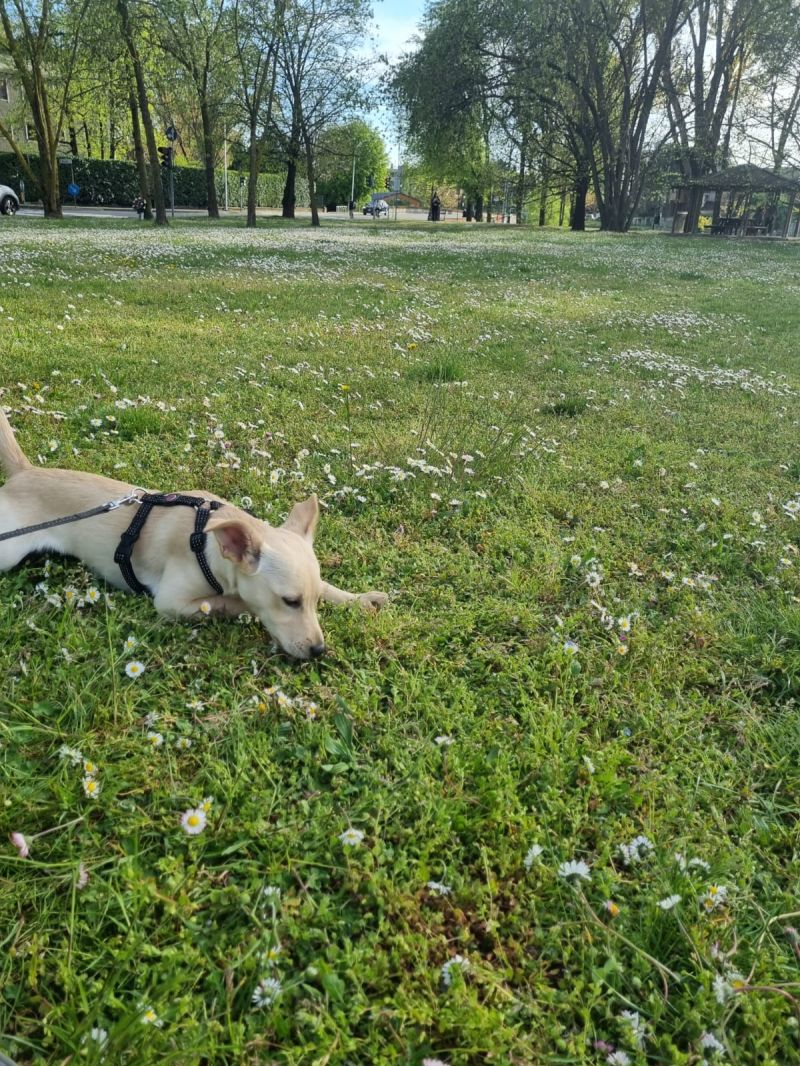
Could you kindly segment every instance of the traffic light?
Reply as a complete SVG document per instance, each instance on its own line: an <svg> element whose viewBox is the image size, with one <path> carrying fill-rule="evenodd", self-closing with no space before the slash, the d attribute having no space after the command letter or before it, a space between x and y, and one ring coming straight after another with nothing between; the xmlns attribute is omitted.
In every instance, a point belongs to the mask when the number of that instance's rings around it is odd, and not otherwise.
<svg viewBox="0 0 800 1066"><path fill-rule="evenodd" d="M171 169L173 164L173 155L174 149L170 146L160 146L158 149L158 153L160 157L160 165L165 168Z"/></svg>

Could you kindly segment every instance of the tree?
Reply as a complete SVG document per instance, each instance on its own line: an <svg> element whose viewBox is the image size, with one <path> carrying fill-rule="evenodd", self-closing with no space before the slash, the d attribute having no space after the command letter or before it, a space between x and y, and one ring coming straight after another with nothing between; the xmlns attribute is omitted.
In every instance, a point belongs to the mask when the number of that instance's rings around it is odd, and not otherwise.
<svg viewBox="0 0 800 1066"><path fill-rule="evenodd" d="M156 209L155 221L157 225L167 225L166 206L160 171L160 163L156 143L143 65L131 16L130 0L116 0L117 11L120 19L122 33L130 59L140 119L144 128L149 160L150 182L151 195Z"/></svg>
<svg viewBox="0 0 800 1066"><path fill-rule="evenodd" d="M726 163L735 113L741 94L742 83L752 56L751 52L758 14L764 0L691 0L684 31L672 41L670 61L663 69L662 80L673 143L677 148L682 171L687 182L713 171ZM689 232L697 229L703 190L696 186L691 191L686 227Z"/></svg>
<svg viewBox="0 0 800 1066"><path fill-rule="evenodd" d="M248 168L247 227L256 227L257 183L270 131L277 74L278 50L285 0L235 0L233 12L233 31L239 71L239 102L246 121L249 135Z"/></svg>
<svg viewBox="0 0 800 1066"><path fill-rule="evenodd" d="M345 204L349 202L352 188L354 200L358 201L368 194L370 177L376 188L384 188L389 171L389 161L381 135L362 120L353 121L324 130L318 139L316 155L318 188L325 203Z"/></svg>
<svg viewBox="0 0 800 1066"><path fill-rule="evenodd" d="M58 149L67 116L70 90L86 23L86 17L93 0L41 0L37 3L26 0L0 0L0 23L2 27L2 46L8 53L18 74L33 121L39 153L39 177L46 218L62 218L59 179ZM0 122L0 131L12 147L23 170L31 180L35 180L27 159L8 128Z"/></svg>
<svg viewBox="0 0 800 1066"><path fill-rule="evenodd" d="M357 59L363 22L372 14L366 0L292 0L286 7L282 18L279 51L279 73L284 104L283 119L284 130L288 127L290 146L296 137L304 151L311 203L312 226L320 226L315 190L315 151L318 138L327 127L341 120L358 106L370 61Z"/></svg>
<svg viewBox="0 0 800 1066"><path fill-rule="evenodd" d="M230 53L225 35L228 28L225 17L227 4L225 0L153 0L158 17L155 21L154 28L162 48L187 73L199 106L202 128L203 163L205 167L209 218L219 218L219 211L216 189L214 140L221 110L230 95L226 80L226 68Z"/></svg>

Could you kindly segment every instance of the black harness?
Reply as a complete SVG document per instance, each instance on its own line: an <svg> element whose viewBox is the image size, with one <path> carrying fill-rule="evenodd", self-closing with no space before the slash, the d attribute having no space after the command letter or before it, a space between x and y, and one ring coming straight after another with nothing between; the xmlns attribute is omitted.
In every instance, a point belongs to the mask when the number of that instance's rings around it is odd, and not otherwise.
<svg viewBox="0 0 800 1066"><path fill-rule="evenodd" d="M140 497L140 503L136 514L128 527L122 535L114 557L127 584L136 594L150 594L150 590L136 578L131 561L132 551L153 508L157 506L190 506L196 511L194 532L190 535L189 545L207 582L217 594L222 595L224 590L212 573L205 552L207 536L204 530L211 513L224 505L218 501L207 501L202 498L172 493L165 494L153 493L146 493Z"/></svg>

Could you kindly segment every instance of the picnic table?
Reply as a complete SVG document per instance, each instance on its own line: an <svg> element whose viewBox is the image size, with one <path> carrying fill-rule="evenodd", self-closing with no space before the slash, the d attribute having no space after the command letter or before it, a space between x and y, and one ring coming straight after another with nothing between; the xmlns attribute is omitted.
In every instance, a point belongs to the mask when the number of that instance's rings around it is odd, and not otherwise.
<svg viewBox="0 0 800 1066"><path fill-rule="evenodd" d="M716 223L712 224L710 231L712 235L737 235L742 222L742 218L729 216L721 219Z"/></svg>

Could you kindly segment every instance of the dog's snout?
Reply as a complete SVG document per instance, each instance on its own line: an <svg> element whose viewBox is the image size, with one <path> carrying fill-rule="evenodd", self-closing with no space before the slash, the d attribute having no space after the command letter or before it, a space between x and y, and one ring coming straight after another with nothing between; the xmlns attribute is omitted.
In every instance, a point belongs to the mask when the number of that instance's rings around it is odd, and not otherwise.
<svg viewBox="0 0 800 1066"><path fill-rule="evenodd" d="M324 642L313 644L309 647L309 653L312 658L320 658L326 653L326 646Z"/></svg>

